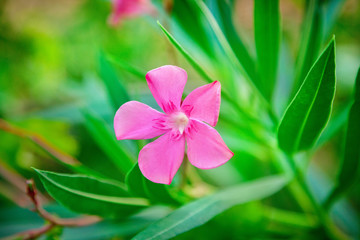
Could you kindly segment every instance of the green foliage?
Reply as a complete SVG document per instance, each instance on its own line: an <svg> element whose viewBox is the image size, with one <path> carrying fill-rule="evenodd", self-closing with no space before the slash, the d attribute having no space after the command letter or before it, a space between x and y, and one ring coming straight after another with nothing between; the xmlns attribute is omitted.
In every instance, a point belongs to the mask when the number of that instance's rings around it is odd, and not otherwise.
<svg viewBox="0 0 360 240"><path fill-rule="evenodd" d="M255 41L257 57L257 66L259 74L259 80L255 82L257 86L265 97L267 99L271 101L274 88L276 83L277 75L278 62L280 42L280 25L279 0L254 0L254 21Z"/></svg>
<svg viewBox="0 0 360 240"><path fill-rule="evenodd" d="M325 207L329 208L332 203L340 196L344 193L359 179L360 167L360 148L359 144L360 134L360 68L359 68L356 79L355 84L354 99L348 115L347 128L345 140L345 144L344 155L341 163L336 181L336 184L330 195L325 203Z"/></svg>
<svg viewBox="0 0 360 240"><path fill-rule="evenodd" d="M81 213L98 215L103 217L120 218L124 218L149 205L147 200L140 198L131 198L129 194L121 184L112 181L100 180L101 179L86 176L55 173L51 172L34 169L40 178L45 188L50 195L60 203L75 212Z"/></svg>
<svg viewBox="0 0 360 240"><path fill-rule="evenodd" d="M133 163L132 162L130 155L127 150L116 141L115 134L111 132L109 128L107 127L105 122L90 112L85 110L84 109L83 114L85 126L91 135L93 139L109 158L119 169L124 176L131 168Z"/></svg>
<svg viewBox="0 0 360 240"><path fill-rule="evenodd" d="M165 185L159 184L154 183L145 178L142 174L137 163L136 163L126 176L125 182L130 192L133 196L138 197L148 198L151 202L156 203L160 203L173 205L177 205L180 203L172 197L168 191Z"/></svg>
<svg viewBox="0 0 360 240"><path fill-rule="evenodd" d="M288 181L284 176L272 176L231 187L217 193L190 203L180 208L161 220L151 225L134 237L134 239L169 239L177 235L187 231L203 224L222 212L236 205L264 198L275 193L285 186Z"/></svg>
<svg viewBox="0 0 360 240"><path fill-rule="evenodd" d="M233 23L233 10L232 10L234 3L229 1L218 0L214 0L219 16L217 20L226 38L239 61L243 67L248 76L254 81L256 81L257 77L255 62L242 38L238 34Z"/></svg>
<svg viewBox="0 0 360 240"><path fill-rule="evenodd" d="M294 92L296 92L298 88L302 83L311 67L317 58L321 48L323 42L324 20L324 11L323 6L325 1L319 0L310 0L306 9L306 15L303 23L302 30L301 44L299 49L297 61L296 77L295 82L294 88Z"/></svg>
<svg viewBox="0 0 360 240"><path fill-rule="evenodd" d="M318 138L328 121L331 112L335 91L335 40L333 39L329 44L310 70L299 90L291 102L286 111L280 124L278 131L278 139L280 148L288 153L292 153L311 148Z"/></svg>
<svg viewBox="0 0 360 240"><path fill-rule="evenodd" d="M113 68L109 62L105 57L103 53L99 53L99 73L103 82L104 82L114 110L117 110L121 105L130 100L130 99L126 90L120 80L117 76L115 69Z"/></svg>

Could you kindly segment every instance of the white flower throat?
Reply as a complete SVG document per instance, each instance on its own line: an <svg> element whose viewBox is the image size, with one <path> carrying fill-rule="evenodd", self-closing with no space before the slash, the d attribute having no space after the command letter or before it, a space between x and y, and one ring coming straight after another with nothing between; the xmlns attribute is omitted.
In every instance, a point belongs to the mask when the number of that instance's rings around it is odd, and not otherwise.
<svg viewBox="0 0 360 240"><path fill-rule="evenodd" d="M189 119L185 113L181 112L176 112L178 113L175 113L170 117L171 121L172 124L174 129L178 130L181 133L179 134L183 134L184 131L189 122Z"/></svg>

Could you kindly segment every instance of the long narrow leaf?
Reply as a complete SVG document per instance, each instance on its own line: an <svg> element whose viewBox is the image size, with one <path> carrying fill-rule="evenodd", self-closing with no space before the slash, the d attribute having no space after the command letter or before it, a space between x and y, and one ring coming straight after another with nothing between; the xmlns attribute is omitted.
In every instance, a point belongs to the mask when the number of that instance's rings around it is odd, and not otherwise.
<svg viewBox="0 0 360 240"><path fill-rule="evenodd" d="M283 176L271 176L250 182L238 185L222 191L210 196L197 200L178 209L166 217L148 227L133 238L135 240L145 239L149 240L154 239L160 240L172 238L182 233L204 224L217 215L236 205L265 198L275 193L285 186L288 181L288 179Z"/></svg>
<svg viewBox="0 0 360 240"><path fill-rule="evenodd" d="M343 157L336 181L336 185L325 203L325 205L328 209L336 199L343 194L352 186L355 181L359 176L360 168L360 146L359 142L360 136L360 68L359 68L356 79L355 86L355 90L354 101L351 107L348 118L347 129L345 143L344 157Z"/></svg>
<svg viewBox="0 0 360 240"><path fill-rule="evenodd" d="M280 43L280 25L279 0L254 0L254 18L255 40L259 78L259 82L255 82L258 88L263 94L268 101L271 101L275 84L276 82Z"/></svg>
<svg viewBox="0 0 360 240"><path fill-rule="evenodd" d="M335 91L335 39L332 39L323 53L310 70L304 82L288 107L280 124L278 131L278 139L280 148L288 153L293 153L301 150L305 150L311 148L318 138L328 121L331 112Z"/></svg>
<svg viewBox="0 0 360 240"><path fill-rule="evenodd" d="M218 10L219 17L218 22L221 22L221 27L228 41L236 56L246 72L249 76L252 81L255 82L257 77L256 76L256 72L255 63L253 58L250 54L247 47L244 42L239 35L236 30L233 23L232 18L233 12L232 14L233 3L228 1L220 0L215 0Z"/></svg>
<svg viewBox="0 0 360 240"><path fill-rule="evenodd" d="M130 100L127 92L116 73L116 72L110 63L105 57L103 53L100 53L98 63L99 61L99 70L100 76L104 83L110 99L114 110L116 111L121 105Z"/></svg>
<svg viewBox="0 0 360 240"><path fill-rule="evenodd" d="M306 76L306 75L317 58L320 51L323 40L324 17L323 2L325 1L317 0L311 0L309 5L307 9L306 16L303 25L302 35L300 45L298 52L296 72L294 84L293 89L293 93L296 93L299 87L303 82Z"/></svg>
<svg viewBox="0 0 360 240"><path fill-rule="evenodd" d="M140 198L131 198L125 189L119 184L86 176L55 173L35 169L40 179L48 193L56 200L71 210L80 213L92 214L105 217L124 217L149 205L147 200Z"/></svg>

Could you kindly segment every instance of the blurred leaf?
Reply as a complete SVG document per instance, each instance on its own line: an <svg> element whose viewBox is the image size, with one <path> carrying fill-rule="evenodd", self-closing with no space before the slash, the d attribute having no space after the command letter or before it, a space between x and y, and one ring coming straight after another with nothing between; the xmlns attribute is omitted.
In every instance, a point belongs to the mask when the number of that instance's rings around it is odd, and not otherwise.
<svg viewBox="0 0 360 240"><path fill-rule="evenodd" d="M63 174L45 171L34 169L38 174L42 183L47 191L54 199L74 212L97 215L104 217L125 217L149 205L147 200L139 198L131 198L128 192L118 183L98 179L82 175Z"/></svg>
<svg viewBox="0 0 360 240"><path fill-rule="evenodd" d="M121 171L124 175L130 170L133 164L130 155L126 151L120 144L116 139L115 134L109 130L104 121L91 113L85 110L86 111L82 111L84 119L85 126L91 135L93 139L115 165L118 166Z"/></svg>
<svg viewBox="0 0 360 240"><path fill-rule="evenodd" d="M204 22L203 18L196 6L194 0L174 0L173 3L174 4L171 13L174 18L181 28L183 30L186 32L189 38L196 42L199 47L203 50L204 54L206 54L210 57L214 57L214 47L211 39L213 39L210 35L209 37L208 26Z"/></svg>
<svg viewBox="0 0 360 240"><path fill-rule="evenodd" d="M190 230L207 222L214 217L219 214L236 205L265 198L275 193L285 186L288 181L288 179L283 176L272 176L245 183L229 188L207 197L199 199L184 206L176 210L166 217L148 227L143 231L136 235L133 239L168 239Z"/></svg>
<svg viewBox="0 0 360 240"><path fill-rule="evenodd" d="M234 3L230 1L218 0L214 0L218 10L219 16L217 20L223 31L225 36L229 43L236 56L246 72L253 81L256 81L256 74L255 63L253 58L250 54L247 47L237 32L234 26L232 19L233 14L232 9Z"/></svg>
<svg viewBox="0 0 360 240"><path fill-rule="evenodd" d="M136 197L149 198L152 202L157 203L162 203L174 205L178 205L179 204L170 194L167 189L165 185L161 184L154 183L145 178L142 174L139 168L138 163L136 163L126 176L125 182L128 187L128 190Z"/></svg>
<svg viewBox="0 0 360 240"><path fill-rule="evenodd" d="M278 130L278 139L280 148L288 153L292 153L311 148L318 138L328 121L331 112L333 99L335 92L335 39L333 38L328 45L322 54L310 70L304 82L286 110Z"/></svg>
<svg viewBox="0 0 360 240"><path fill-rule="evenodd" d="M333 138L346 124L351 105L350 103L347 103L342 106L338 107L340 108L337 113L332 116L327 126L324 131L321 135L316 145L319 147Z"/></svg>
<svg viewBox="0 0 360 240"><path fill-rule="evenodd" d="M267 100L271 101L275 84L276 82L280 43L280 23L279 0L254 0L254 21L255 41L257 57L257 61L259 77L259 81L255 83Z"/></svg>
<svg viewBox="0 0 360 240"><path fill-rule="evenodd" d="M102 52L101 54L100 52L98 61L99 63L99 70L100 76L103 81L105 85L110 99L114 110L117 110L121 105L130 100L127 91L121 82L116 72L112 66L108 61Z"/></svg>
<svg viewBox="0 0 360 240"><path fill-rule="evenodd" d="M323 0L310 0L309 5L306 10L306 14L305 19L303 23L302 30L302 34L297 59L295 80L293 88L293 94L295 94L300 86L303 82L307 74L311 67L314 63L317 58L321 48L323 41L324 21L324 17Z"/></svg>
<svg viewBox="0 0 360 240"><path fill-rule="evenodd" d="M327 38L331 33L335 21L339 14L342 9L342 4L343 6L346 1L342 0L329 0L327 1L326 2L325 10L324 29L324 38Z"/></svg>
<svg viewBox="0 0 360 240"><path fill-rule="evenodd" d="M339 170L336 182L336 185L332 191L325 204L326 207L330 207L333 202L340 196L346 192L354 183L359 176L360 170L360 146L359 142L360 136L360 67L357 74L355 85L354 101L351 107L348 117L347 129L345 143L345 149L344 154Z"/></svg>

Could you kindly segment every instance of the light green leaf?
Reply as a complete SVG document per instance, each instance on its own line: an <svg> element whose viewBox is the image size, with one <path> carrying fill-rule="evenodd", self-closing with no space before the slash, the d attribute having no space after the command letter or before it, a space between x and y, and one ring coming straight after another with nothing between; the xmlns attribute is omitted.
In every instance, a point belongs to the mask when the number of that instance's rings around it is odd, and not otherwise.
<svg viewBox="0 0 360 240"><path fill-rule="evenodd" d="M116 111L121 105L130 100L127 91L121 82L115 70L109 62L105 57L103 53L100 53L99 56L98 62L99 74L105 85L114 110Z"/></svg>
<svg viewBox="0 0 360 240"><path fill-rule="evenodd" d="M207 222L214 217L219 214L236 205L265 198L275 193L287 184L288 179L283 176L271 176L242 184L226 189L215 194L192 202L176 210L168 216L153 224L152 224L143 231L136 235L133 240L147 239L148 240L155 239L159 240L172 238L182 233L190 230Z"/></svg>
<svg viewBox="0 0 360 240"><path fill-rule="evenodd" d="M170 194L167 189L165 185L161 184L154 183L145 178L142 174L139 168L138 163L136 163L127 175L125 181L127 186L129 190L134 196L139 197L148 198L152 202L157 203L161 203L174 205L178 205L180 203L174 199Z"/></svg>
<svg viewBox="0 0 360 240"><path fill-rule="evenodd" d="M259 81L255 83L267 100L271 101L273 92L277 77L277 72L280 43L280 23L279 0L254 0L254 21L255 41L258 67Z"/></svg>
<svg viewBox="0 0 360 240"><path fill-rule="evenodd" d="M359 143L360 135L360 68L359 68L356 79L355 86L355 90L354 101L352 105L348 116L347 129L345 143L345 149L344 154L339 170L336 182L336 185L332 191L325 204L326 207L330 207L333 202L339 197L343 194L354 184L355 180L359 177L360 169L360 141Z"/></svg>
<svg viewBox="0 0 360 240"><path fill-rule="evenodd" d="M48 193L57 201L74 212L97 215L104 217L125 217L149 205L148 201L146 199L138 198L131 198L125 189L118 183L98 179L82 175L63 174L33 169L37 172L40 179Z"/></svg>
<svg viewBox="0 0 360 240"><path fill-rule="evenodd" d="M305 20L304 20L302 28L302 35L298 52L296 68L296 72L294 84L293 89L293 95L296 93L299 87L303 82L306 76L306 75L317 58L321 48L323 42L324 22L324 14L323 1L319 0L310 0L306 10Z"/></svg>
<svg viewBox="0 0 360 240"><path fill-rule="evenodd" d="M311 148L318 138L328 121L331 112L335 91L335 39L332 40L310 70L304 82L286 110L278 130L278 139L280 148L288 153L292 153Z"/></svg>
<svg viewBox="0 0 360 240"><path fill-rule="evenodd" d="M116 139L114 132L110 131L105 122L90 112L85 110L82 111L84 119L85 126L89 132L93 139L115 165L118 166L124 176L132 167L133 163L129 153L124 149Z"/></svg>

